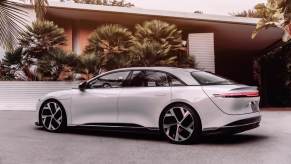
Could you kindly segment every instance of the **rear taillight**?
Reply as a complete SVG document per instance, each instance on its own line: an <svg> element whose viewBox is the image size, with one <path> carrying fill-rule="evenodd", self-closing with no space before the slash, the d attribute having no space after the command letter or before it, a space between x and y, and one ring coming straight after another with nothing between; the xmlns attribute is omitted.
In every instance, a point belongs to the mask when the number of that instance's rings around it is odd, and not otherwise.
<svg viewBox="0 0 291 164"><path fill-rule="evenodd" d="M254 91L250 92L234 92L226 93L218 94L214 94L215 97L219 97L232 98L248 97L259 97L259 92L257 91Z"/></svg>

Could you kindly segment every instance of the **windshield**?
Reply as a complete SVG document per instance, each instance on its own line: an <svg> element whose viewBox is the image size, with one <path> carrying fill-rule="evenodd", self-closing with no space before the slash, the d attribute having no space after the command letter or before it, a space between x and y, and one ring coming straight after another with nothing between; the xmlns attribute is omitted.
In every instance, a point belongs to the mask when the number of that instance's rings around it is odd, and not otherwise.
<svg viewBox="0 0 291 164"><path fill-rule="evenodd" d="M194 71L196 72L192 72L191 74L200 84L205 85L223 85L236 84L233 81L220 77L211 73L199 71Z"/></svg>

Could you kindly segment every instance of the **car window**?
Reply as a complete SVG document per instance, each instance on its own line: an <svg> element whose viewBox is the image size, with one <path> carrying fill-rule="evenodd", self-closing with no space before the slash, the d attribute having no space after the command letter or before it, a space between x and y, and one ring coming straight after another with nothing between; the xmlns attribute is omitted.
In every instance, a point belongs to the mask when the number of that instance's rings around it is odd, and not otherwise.
<svg viewBox="0 0 291 164"><path fill-rule="evenodd" d="M171 87L172 86L185 86L185 84L180 80L173 76L169 75L168 74L168 79Z"/></svg>
<svg viewBox="0 0 291 164"><path fill-rule="evenodd" d="M163 87L170 86L167 74L162 72L154 71L133 71L131 76L128 82L128 86L133 87Z"/></svg>
<svg viewBox="0 0 291 164"><path fill-rule="evenodd" d="M91 88L117 88L122 87L123 84L130 72L128 71L122 71L120 72L116 72L107 74L103 76L99 77L90 83L89 86Z"/></svg>
<svg viewBox="0 0 291 164"><path fill-rule="evenodd" d="M226 79L222 77L220 77L211 73L200 71L194 71L196 72L192 72L191 74L200 84L205 85L223 85L234 84L234 82L230 80Z"/></svg>

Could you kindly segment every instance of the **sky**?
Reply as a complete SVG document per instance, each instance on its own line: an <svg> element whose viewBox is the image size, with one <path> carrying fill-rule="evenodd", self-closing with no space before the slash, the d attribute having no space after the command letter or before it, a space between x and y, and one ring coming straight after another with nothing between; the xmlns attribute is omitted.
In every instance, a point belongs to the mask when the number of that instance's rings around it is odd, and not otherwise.
<svg viewBox="0 0 291 164"><path fill-rule="evenodd" d="M134 3L136 7L151 9L164 10L180 11L189 12L193 12L197 10L203 11L205 13L210 14L227 15L232 12L240 11L250 9L252 8L258 3L266 2L268 0L128 0L126 1Z"/></svg>

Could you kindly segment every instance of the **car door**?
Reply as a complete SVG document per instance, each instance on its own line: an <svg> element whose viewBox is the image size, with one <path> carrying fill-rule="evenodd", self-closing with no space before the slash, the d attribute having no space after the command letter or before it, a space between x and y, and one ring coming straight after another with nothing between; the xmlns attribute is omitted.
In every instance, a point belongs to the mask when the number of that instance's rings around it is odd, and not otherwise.
<svg viewBox="0 0 291 164"><path fill-rule="evenodd" d="M76 94L73 95L72 100L72 108L71 106L72 120L73 124L78 124L76 125L84 124L107 123L117 123L117 104L119 95L124 81L127 77L129 75L129 71L118 71L120 72L115 72L103 75L89 82L87 88L83 91L79 90Z"/></svg>
<svg viewBox="0 0 291 164"><path fill-rule="evenodd" d="M171 98L171 88L169 84L167 74L163 72L146 70L137 70L132 72L126 83L125 87L121 89L119 100L118 111L118 122L123 123L128 123L140 125L147 127L158 127L159 116L163 108L170 102Z"/></svg>

